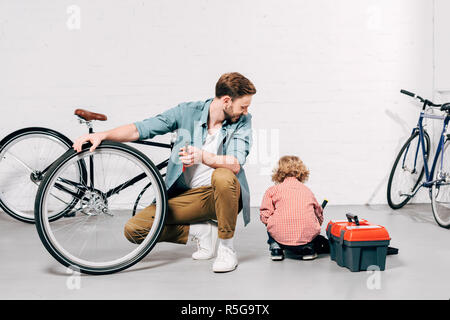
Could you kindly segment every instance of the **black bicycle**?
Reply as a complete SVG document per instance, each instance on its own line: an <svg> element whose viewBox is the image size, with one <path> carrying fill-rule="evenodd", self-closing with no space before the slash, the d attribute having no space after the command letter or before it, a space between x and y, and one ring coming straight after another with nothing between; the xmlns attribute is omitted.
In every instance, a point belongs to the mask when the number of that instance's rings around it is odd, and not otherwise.
<svg viewBox="0 0 450 320"><path fill-rule="evenodd" d="M27 128L12 133L2 141L0 168L12 179L20 179L21 183L35 186L26 190L26 199L34 197L34 214L30 212L29 201L12 200L12 195L8 193L9 199L1 192L2 207L6 212L23 221L36 223L36 227L41 240L46 248L54 258L64 265L78 271L91 274L105 274L120 271L133 265L147 255L156 243L162 230L167 210L167 193L161 170L167 166L169 158L156 165L142 152L126 144L108 141L102 142L93 152L89 152L90 144L85 144L79 154L71 148L72 142L61 134L47 128ZM134 213L151 205L155 206L154 223L142 243L132 243L124 236L124 226ZM106 120L106 116L77 108L75 112L81 122L87 125L92 134L92 120ZM174 143L173 138L170 144L147 141L133 141L138 144L173 149ZM11 187L20 189L20 181ZM34 144L44 141L37 149ZM18 191L18 196L23 196L24 192ZM0 190L5 187L2 179ZM19 171L7 171L8 167ZM64 152L58 157L57 152ZM57 151L47 152L48 149Z"/></svg>
<svg viewBox="0 0 450 320"><path fill-rule="evenodd" d="M450 147L450 134L447 133L447 129L450 118L450 103L440 104L436 104L415 94L405 90L401 90L402 93L417 99L423 104L422 111L420 114L417 126L413 129L411 135L405 143L396 158L390 174L387 189L387 199L389 206L393 209L397 209L401 208L409 202L417 193L421 187L429 188L429 193L431 200L433 214L436 221L441 227L450 228ZM430 151L430 138L423 125L423 118L441 120L443 124L436 150L431 167L428 162ZM440 115L431 114L426 111L431 108L435 108L445 113Z"/></svg>

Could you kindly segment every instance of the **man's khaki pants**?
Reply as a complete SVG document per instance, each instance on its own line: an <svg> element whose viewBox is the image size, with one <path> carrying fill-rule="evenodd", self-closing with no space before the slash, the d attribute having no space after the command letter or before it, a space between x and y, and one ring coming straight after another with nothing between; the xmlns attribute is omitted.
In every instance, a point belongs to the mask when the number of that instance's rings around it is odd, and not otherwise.
<svg viewBox="0 0 450 320"><path fill-rule="evenodd" d="M242 202L240 198L240 185L236 176L231 170L224 168L218 168L213 171L211 182L211 186L207 186L190 189L179 195L168 200L168 215L159 242L171 242L184 244L188 241L189 227L190 223L196 223L212 219L216 219L218 223L218 237L221 239L228 239L233 237L238 213L242 208ZM124 230L125 237L131 242L136 243L141 243L145 238L151 228L154 219L155 205L152 205L139 212L126 223Z"/></svg>

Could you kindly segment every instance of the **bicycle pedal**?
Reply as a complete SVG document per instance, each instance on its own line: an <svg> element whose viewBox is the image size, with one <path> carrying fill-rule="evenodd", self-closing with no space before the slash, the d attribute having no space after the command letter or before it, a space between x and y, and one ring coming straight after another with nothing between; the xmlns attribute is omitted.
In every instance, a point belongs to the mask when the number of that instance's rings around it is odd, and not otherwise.
<svg viewBox="0 0 450 320"><path fill-rule="evenodd" d="M399 196L404 196L409 197L409 198L413 196L413 194L409 194L403 193L400 191L398 193Z"/></svg>

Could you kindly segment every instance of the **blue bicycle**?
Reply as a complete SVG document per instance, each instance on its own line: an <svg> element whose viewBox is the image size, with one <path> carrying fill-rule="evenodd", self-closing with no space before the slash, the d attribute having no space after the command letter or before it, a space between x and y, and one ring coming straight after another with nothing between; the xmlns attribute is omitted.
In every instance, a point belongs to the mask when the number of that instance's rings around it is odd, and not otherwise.
<svg viewBox="0 0 450 320"><path fill-rule="evenodd" d="M449 154L450 134L447 134L447 128L450 118L450 103L440 104L436 104L415 94L405 90L401 90L400 92L419 100L423 105L419 118L417 126L413 130L411 135L401 149L395 161L392 169L390 175L387 188L387 198L389 206L393 209L397 209L401 208L406 204L417 194L421 187L429 188L429 193L431 200L433 214L436 221L441 227L450 228L450 169ZM431 167L428 162L431 144L429 135L424 128L423 121L425 118L429 119L442 120L443 125L436 151ZM436 115L426 112L432 108L436 108L444 112L444 115Z"/></svg>

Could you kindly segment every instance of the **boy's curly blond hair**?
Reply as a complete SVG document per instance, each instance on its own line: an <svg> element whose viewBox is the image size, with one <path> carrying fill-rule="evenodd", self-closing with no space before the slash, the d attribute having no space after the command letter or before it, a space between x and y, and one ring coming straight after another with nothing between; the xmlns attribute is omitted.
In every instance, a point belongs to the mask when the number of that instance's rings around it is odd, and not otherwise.
<svg viewBox="0 0 450 320"><path fill-rule="evenodd" d="M276 183L282 183L286 177L295 177L302 183L308 180L309 176L309 171L299 157L295 156L284 156L279 159L278 163L278 167L273 170L272 181Z"/></svg>

